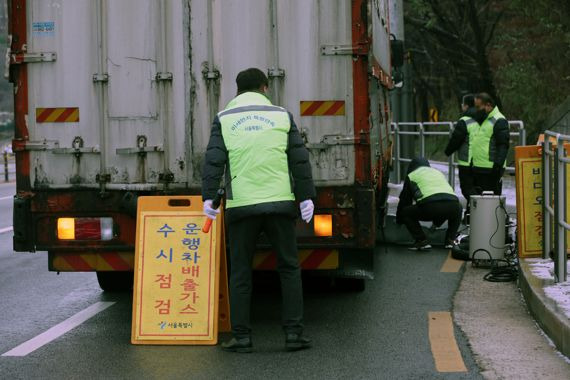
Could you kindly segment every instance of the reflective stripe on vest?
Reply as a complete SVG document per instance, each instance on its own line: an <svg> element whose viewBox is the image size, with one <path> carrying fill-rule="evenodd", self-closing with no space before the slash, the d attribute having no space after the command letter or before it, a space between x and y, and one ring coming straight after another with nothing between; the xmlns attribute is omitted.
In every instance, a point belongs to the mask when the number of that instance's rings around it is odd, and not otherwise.
<svg viewBox="0 0 570 380"><path fill-rule="evenodd" d="M493 137L494 126L499 119L506 119L496 106L482 124L478 131L475 135L472 144L473 166L481 168L492 168L494 164L494 160L496 153L496 144Z"/></svg>
<svg viewBox="0 0 570 380"><path fill-rule="evenodd" d="M287 156L288 133L291 125L289 115L284 108L271 105L269 101L264 95L253 92L248 92L238 96L229 103L227 108L218 114L221 125L223 139L228 152L229 160L227 177L231 178L227 194L226 207L230 208L270 202L285 201L291 201L295 199L292 191Z"/></svg>
<svg viewBox="0 0 570 380"><path fill-rule="evenodd" d="M440 194L442 193L455 195L455 193L443 174L436 169L427 166L423 166L411 172L408 176L411 182L414 193L413 196L416 202L422 201L424 199L435 194Z"/></svg>
<svg viewBox="0 0 570 380"><path fill-rule="evenodd" d="M466 125L467 133L466 137L464 141L460 147L458 151L458 165L463 166L468 166L471 164L472 154L472 148L471 143L473 139L474 134L477 133L477 129L479 125L472 117L464 116L459 119L464 121Z"/></svg>

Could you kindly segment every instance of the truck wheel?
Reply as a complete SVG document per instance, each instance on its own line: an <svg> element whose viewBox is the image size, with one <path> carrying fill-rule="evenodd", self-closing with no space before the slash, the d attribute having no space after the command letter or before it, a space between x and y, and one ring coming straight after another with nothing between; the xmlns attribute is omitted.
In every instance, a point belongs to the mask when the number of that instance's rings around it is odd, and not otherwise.
<svg viewBox="0 0 570 380"><path fill-rule="evenodd" d="M336 285L337 289L344 291L357 292L361 292L365 290L366 283L365 279L357 278L336 278Z"/></svg>
<svg viewBox="0 0 570 380"><path fill-rule="evenodd" d="M134 274L133 272L111 271L98 271L97 276L98 282L102 290L109 292L114 292L131 291L133 287Z"/></svg>

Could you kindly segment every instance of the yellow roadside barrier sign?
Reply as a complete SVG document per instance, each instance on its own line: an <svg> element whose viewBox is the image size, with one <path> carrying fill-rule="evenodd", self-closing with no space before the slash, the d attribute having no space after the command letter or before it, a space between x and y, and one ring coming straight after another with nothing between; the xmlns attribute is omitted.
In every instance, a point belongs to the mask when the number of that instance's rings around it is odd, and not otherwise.
<svg viewBox="0 0 570 380"><path fill-rule="evenodd" d="M542 252L543 237L542 236L543 220L542 197L542 171L541 146L521 146L515 148L516 176L517 220L518 251L520 257L527 257L540 256Z"/></svg>
<svg viewBox="0 0 570 380"><path fill-rule="evenodd" d="M223 216L219 215L208 234L201 231L208 218L202 213L202 201L200 196L150 196L138 198L135 261L135 281L133 295L133 314L131 343L136 344L147 344L212 345L217 344L218 330L229 331L229 309Z"/></svg>
<svg viewBox="0 0 570 380"><path fill-rule="evenodd" d="M433 107L431 108L429 108L429 121L432 122L439 122L439 112L437 108Z"/></svg>

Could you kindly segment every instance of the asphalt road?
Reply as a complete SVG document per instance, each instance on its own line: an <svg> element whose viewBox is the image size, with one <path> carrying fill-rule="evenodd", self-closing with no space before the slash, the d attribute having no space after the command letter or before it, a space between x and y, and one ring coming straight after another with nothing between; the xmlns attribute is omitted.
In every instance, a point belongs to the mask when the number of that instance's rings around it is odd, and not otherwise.
<svg viewBox="0 0 570 380"><path fill-rule="evenodd" d="M447 257L447 251L437 249L427 253L410 252L400 247L379 247L376 252L376 280L368 282L366 290L360 293L341 292L323 287L321 281L307 281L305 285L306 333L314 339L314 348L289 354L283 350L283 336L280 326L280 301L276 277L257 279L253 306L254 353L247 355L222 352L219 347L137 346L130 345L131 294L105 294L99 288L94 273L48 273L46 253L12 253L11 232L0 233L0 355L5 353L98 302L115 302L112 305L58 338L21 357L0 356L0 377L4 379L116 379L240 378L257 379L277 378L424 379L481 379L465 338L455 327L455 335L467 372L459 373L441 373L437 371L428 333L428 312L452 311L452 299L460 279L460 273L444 273L440 271ZM0 200L0 229L11 224L11 201ZM0 198L11 195L14 186L0 186Z"/></svg>
<svg viewBox="0 0 570 380"><path fill-rule="evenodd" d="M13 196L15 192L15 183L6 183L0 182L0 231L8 228L12 226L12 216L13 200ZM2 252L11 247L11 245L8 247L4 247L4 245L0 245L0 251Z"/></svg>

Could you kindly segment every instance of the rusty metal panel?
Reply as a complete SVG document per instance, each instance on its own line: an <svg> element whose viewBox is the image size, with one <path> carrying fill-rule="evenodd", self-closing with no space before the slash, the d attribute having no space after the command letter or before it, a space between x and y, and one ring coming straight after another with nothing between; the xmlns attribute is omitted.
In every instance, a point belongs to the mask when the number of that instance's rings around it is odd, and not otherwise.
<svg viewBox="0 0 570 380"><path fill-rule="evenodd" d="M391 59L389 41L389 8L388 4L390 0L371 0L370 18L372 25L372 36L373 34L372 49L373 55L383 71L389 75L391 72Z"/></svg>

